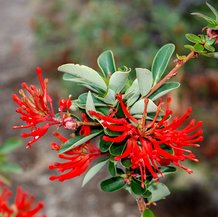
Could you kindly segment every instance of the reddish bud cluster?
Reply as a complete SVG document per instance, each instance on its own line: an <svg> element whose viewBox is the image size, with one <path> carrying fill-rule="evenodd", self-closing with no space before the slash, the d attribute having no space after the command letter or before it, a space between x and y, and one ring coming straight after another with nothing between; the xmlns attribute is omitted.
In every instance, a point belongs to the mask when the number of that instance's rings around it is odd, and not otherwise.
<svg viewBox="0 0 218 217"><path fill-rule="evenodd" d="M212 38L216 39L216 44L218 44L218 30L214 30L209 28L206 29L207 35L211 40Z"/></svg>

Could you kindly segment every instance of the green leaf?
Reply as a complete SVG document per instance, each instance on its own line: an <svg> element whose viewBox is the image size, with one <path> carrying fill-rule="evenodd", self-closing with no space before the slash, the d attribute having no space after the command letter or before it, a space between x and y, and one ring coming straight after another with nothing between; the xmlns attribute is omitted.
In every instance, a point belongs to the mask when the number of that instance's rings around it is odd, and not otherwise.
<svg viewBox="0 0 218 217"><path fill-rule="evenodd" d="M118 71L114 72L110 78L109 82L109 86L108 87L116 93L120 93L123 88L125 87L126 81L127 81L130 70L126 72Z"/></svg>
<svg viewBox="0 0 218 217"><path fill-rule="evenodd" d="M204 46L200 44L196 44L194 45L194 49L196 52L200 52L204 50Z"/></svg>
<svg viewBox="0 0 218 217"><path fill-rule="evenodd" d="M22 169L19 165L11 163L4 163L0 164L0 173L5 173L9 174L12 173L16 173L18 174L22 172Z"/></svg>
<svg viewBox="0 0 218 217"><path fill-rule="evenodd" d="M101 151L102 152L106 152L110 149L109 148L113 142L108 142L104 141L101 137L99 146Z"/></svg>
<svg viewBox="0 0 218 217"><path fill-rule="evenodd" d="M216 17L217 19L218 17L218 11L211 5L207 2L206 3L207 5L211 10Z"/></svg>
<svg viewBox="0 0 218 217"><path fill-rule="evenodd" d="M86 105L86 113L88 114L91 119L96 119L96 118L90 115L89 112L90 111L96 111L96 110L93 100L91 92L89 91L87 96Z"/></svg>
<svg viewBox="0 0 218 217"><path fill-rule="evenodd" d="M148 187L148 190L152 192L152 194L150 198L147 200L150 202L155 202L165 198L166 196L170 195L170 192L166 185L165 185L162 183L153 183L152 185Z"/></svg>
<svg viewBox="0 0 218 217"><path fill-rule="evenodd" d="M89 170L86 174L84 178L82 183L82 187L84 187L97 173L105 166L108 161L108 159L106 159L100 162L95 165L90 169Z"/></svg>
<svg viewBox="0 0 218 217"><path fill-rule="evenodd" d="M167 82L165 83L152 94L149 98L153 101L154 101L159 98L170 92L170 91L175 89L179 87L180 85L180 83L178 82Z"/></svg>
<svg viewBox="0 0 218 217"><path fill-rule="evenodd" d="M159 169L166 175L168 175L176 172L177 171L176 167L168 166L166 167L160 167Z"/></svg>
<svg viewBox="0 0 218 217"><path fill-rule="evenodd" d="M139 100L131 107L129 111L130 111L131 114L143 114L144 110L144 99L141 99ZM153 112L155 112L157 108L157 107L152 100L149 99L149 101L147 107L147 111L148 113Z"/></svg>
<svg viewBox="0 0 218 217"><path fill-rule="evenodd" d="M194 34L188 33L189 34L185 34L185 36L187 39L188 40L191 42L196 43L201 43L201 38Z"/></svg>
<svg viewBox="0 0 218 217"><path fill-rule="evenodd" d="M109 179L107 179L103 181L102 181L100 185L102 190L106 192L112 192L117 191L123 188L126 184L124 181L124 179L118 176L117 177L113 177Z"/></svg>
<svg viewBox="0 0 218 217"><path fill-rule="evenodd" d="M115 166L115 162L109 161L108 165L108 169L110 173L112 176L116 176L117 174L116 167Z"/></svg>
<svg viewBox="0 0 218 217"><path fill-rule="evenodd" d="M99 99L107 104L114 106L115 106L116 102L116 94L114 90L110 89L109 88L105 96L103 97L98 97Z"/></svg>
<svg viewBox="0 0 218 217"><path fill-rule="evenodd" d="M110 147L109 152L110 150L111 155L116 156L120 156L123 152L125 150L126 144L121 144L113 143Z"/></svg>
<svg viewBox="0 0 218 217"><path fill-rule="evenodd" d="M89 85L95 84L93 85L105 91L107 90L107 87L102 77L94 70L93 69L83 65L73 64L65 64L58 67L58 71L64 72L69 74L70 75L72 80L81 81L81 83L86 83ZM71 80L69 76L67 80ZM66 81L66 78L65 79Z"/></svg>
<svg viewBox="0 0 218 217"><path fill-rule="evenodd" d="M215 52L215 48L213 46L206 44L204 45L205 49L206 49L211 52Z"/></svg>
<svg viewBox="0 0 218 217"><path fill-rule="evenodd" d="M123 158L122 160L121 158L121 163L124 167L129 168L131 167L132 163L131 164L131 159L129 158Z"/></svg>
<svg viewBox="0 0 218 217"><path fill-rule="evenodd" d="M100 55L97 60L98 65L100 68L105 77L106 78L107 78L113 73L117 70L116 69L114 58L112 51L108 50L106 51L105 51L101 54Z"/></svg>
<svg viewBox="0 0 218 217"><path fill-rule="evenodd" d="M146 191L146 189L141 187L141 182L135 179L132 179L131 182L130 186L133 193L137 195L141 195L145 193Z"/></svg>
<svg viewBox="0 0 218 217"><path fill-rule="evenodd" d="M155 84L160 80L165 71L167 67L171 57L175 49L175 45L173 44L167 44L160 48L160 49L157 53L154 59L152 64L152 68L151 70L153 75L154 83Z"/></svg>
<svg viewBox="0 0 218 217"><path fill-rule="evenodd" d="M216 25L216 21L213 19L201 13L195 12L190 14L193 15L194 15L202 18L206 20L208 23Z"/></svg>
<svg viewBox="0 0 218 217"><path fill-rule="evenodd" d="M151 209L146 208L141 216L142 217L155 217L154 213L150 210Z"/></svg>
<svg viewBox="0 0 218 217"><path fill-rule="evenodd" d="M59 151L59 154L61 154L74 148L85 143L86 142L100 134L103 131L101 130L97 130L93 131L90 135L86 136L77 136L68 140L68 141L63 144Z"/></svg>
<svg viewBox="0 0 218 217"><path fill-rule="evenodd" d="M85 109L86 105L86 104L88 93L84 93L80 95L76 101L76 103L80 108ZM95 97L94 93L92 96L93 102L96 107L103 106L103 107L108 105L106 104L102 101Z"/></svg>
<svg viewBox="0 0 218 217"><path fill-rule="evenodd" d="M18 148L22 145L22 141L20 139L14 138L9 138L11 139L7 139L1 146L0 144L0 153L3 154L7 154L13 151Z"/></svg>
<svg viewBox="0 0 218 217"><path fill-rule="evenodd" d="M192 51L194 51L195 50L193 46L189 45L184 45L184 47Z"/></svg>
<svg viewBox="0 0 218 217"><path fill-rule="evenodd" d="M153 78L152 73L150 70L143 68L136 68L136 74L138 82L140 92L142 96L146 96L148 94L152 87L153 82Z"/></svg>

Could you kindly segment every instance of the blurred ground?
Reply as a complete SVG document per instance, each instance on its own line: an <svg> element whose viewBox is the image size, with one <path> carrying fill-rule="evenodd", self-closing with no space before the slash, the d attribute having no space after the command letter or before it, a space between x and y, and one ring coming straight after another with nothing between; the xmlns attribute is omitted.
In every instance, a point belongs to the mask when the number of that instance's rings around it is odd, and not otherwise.
<svg viewBox="0 0 218 217"><path fill-rule="evenodd" d="M81 216L98 217L135 217L139 216L138 210L134 200L128 196L127 192L110 193L103 193L96 187L96 183L100 180L100 176L92 180L89 185L82 189L80 187L82 177L64 183L52 182L48 181L49 173L47 168L48 164L56 161L56 156L48 150L51 139L47 137L33 146L32 150L26 150L25 145L13 155L10 156L12 161L18 162L24 169L23 174L12 177L12 180L17 184L21 185L35 195L38 199L42 199L46 205L45 211L49 217L77 217ZM35 12L34 7L34 2L27 0L6 1L0 0L0 27L1 31L0 36L0 43L1 47L0 52L0 86L1 90L0 99L0 129L1 133L0 142L11 136L16 136L20 133L11 129L14 124L19 122L18 117L14 112L15 106L11 100L10 96L19 89L20 83L25 80L30 83L36 83L34 71L35 66L39 64L35 54L35 49L34 36L31 29L32 16ZM215 217L218 212L217 208L218 194L218 188L216 184L217 177L211 177L210 182L202 181L202 173L200 173L199 178L201 182L198 186L194 180L193 188L178 191L174 193L164 201L159 203L156 212L158 217L171 217L175 216L180 217ZM50 81L50 90L53 95L57 95L57 90L58 82L53 77ZM181 179L183 184L189 179L187 174L182 171ZM206 167L205 171L211 168ZM105 173L100 175L104 177Z"/></svg>

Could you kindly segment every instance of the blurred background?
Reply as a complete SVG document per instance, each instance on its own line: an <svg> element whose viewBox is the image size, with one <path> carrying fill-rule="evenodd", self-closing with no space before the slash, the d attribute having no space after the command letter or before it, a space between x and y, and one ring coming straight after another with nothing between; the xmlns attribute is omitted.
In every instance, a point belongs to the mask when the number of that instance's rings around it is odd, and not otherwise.
<svg viewBox="0 0 218 217"><path fill-rule="evenodd" d="M12 126L19 123L19 117L14 111L16 107L11 99L11 93L17 93L20 87L20 83L24 81L39 85L34 71L36 66L41 66L49 80L49 90L55 101L60 97L66 98L70 92L75 96L80 92L71 84L61 81L61 74L56 70L59 65L70 62L88 65L97 69L96 58L104 50L111 49L115 55L117 66L140 67L150 68L155 53L163 44L171 42L176 44L176 52L181 55L189 52L183 48L185 41L184 33L200 33L201 29L205 24L203 20L190 15L191 12L199 11L210 14L210 10L206 6L204 0L116 0L55 0L51 1L35 0L24 0L8 1L0 0L0 46L0 86L1 90L0 99L0 143L3 144L6 139L19 136L20 132L12 130ZM214 217L218 215L218 117L218 60L201 57L188 63L176 78L182 82L181 88L173 94L174 99L173 108L177 114L183 113L190 104L193 108L193 117L204 122L204 133L205 139L200 148L194 151L199 158L201 162L187 165L194 170L194 174L190 175L181 170L175 175L169 177L165 180L172 193L167 199L158 203L154 211L158 217ZM50 173L47 166L57 160L55 153L49 151L49 145L53 138L48 136L33 146L31 150L25 150L25 140L22 146L7 157L9 161L19 164L23 169L23 173L15 173L10 176L13 188L19 184L45 202L47 217L77 217L81 216L98 217L138 217L139 215L135 201L125 192L105 193L100 191L97 184L101 178L108 175L103 172L92 180L86 187L80 188L82 177L62 183L48 181ZM218 0L210 0L209 3L218 8Z"/></svg>

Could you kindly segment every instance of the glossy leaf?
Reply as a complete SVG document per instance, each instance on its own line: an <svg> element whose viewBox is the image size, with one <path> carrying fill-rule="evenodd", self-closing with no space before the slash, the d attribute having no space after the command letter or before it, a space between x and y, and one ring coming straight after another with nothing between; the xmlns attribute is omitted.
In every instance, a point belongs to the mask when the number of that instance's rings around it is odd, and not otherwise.
<svg viewBox="0 0 218 217"><path fill-rule="evenodd" d="M130 109L130 113L133 114L143 114L144 110L144 99L141 99L137 101ZM147 107L147 111L148 113L153 112L155 112L157 108L157 107L153 102L153 101L149 99L149 101Z"/></svg>
<svg viewBox="0 0 218 217"><path fill-rule="evenodd" d="M143 68L136 68L136 74L138 82L140 92L142 96L146 96L149 92L151 89L153 83L153 79L152 72L150 70Z"/></svg>
<svg viewBox="0 0 218 217"><path fill-rule="evenodd" d="M9 138L11 139L7 139L4 143L0 145L0 153L3 154L7 154L11 152L12 151L13 151L18 148L22 145L22 141L20 139L14 138Z"/></svg>
<svg viewBox="0 0 218 217"><path fill-rule="evenodd" d="M116 169L115 162L109 161L108 165L108 169L110 173L112 176L116 176L117 174Z"/></svg>
<svg viewBox="0 0 218 217"><path fill-rule="evenodd" d="M194 47L191 45L184 45L184 47L192 51L194 51Z"/></svg>
<svg viewBox="0 0 218 217"><path fill-rule="evenodd" d="M163 96L173 90L179 87L180 85L180 83L176 82L167 82L165 83L152 94L149 98L154 101L155 100Z"/></svg>
<svg viewBox="0 0 218 217"><path fill-rule="evenodd" d="M104 81L100 75L93 69L89 67L83 65L73 64L65 64L58 67L58 71L60 71L66 73L67 73L72 76L72 78L76 79L79 81L87 83L91 85L92 84L93 84L101 89L105 91L107 90L107 87ZM70 80L69 78L68 80Z"/></svg>
<svg viewBox="0 0 218 217"><path fill-rule="evenodd" d="M68 141L63 144L59 151L60 154L70 150L78 146L83 144L93 138L100 134L103 131L96 130L94 131L89 135L87 136L77 136L68 140Z"/></svg>
<svg viewBox="0 0 218 217"><path fill-rule="evenodd" d="M110 150L111 155L116 156L118 156L122 154L126 146L126 144L121 144L113 143L110 147L109 152Z"/></svg>
<svg viewBox="0 0 218 217"><path fill-rule="evenodd" d="M95 165L90 169L89 170L86 174L84 178L82 183L82 187L84 187L97 173L105 166L108 161L108 159L104 159L106 160L100 162Z"/></svg>
<svg viewBox="0 0 218 217"><path fill-rule="evenodd" d="M201 43L201 38L194 34L188 33L189 34L185 34L185 36L190 42L197 43Z"/></svg>
<svg viewBox="0 0 218 217"><path fill-rule="evenodd" d="M165 198L166 196L170 195L170 192L166 185L165 185L162 183L156 183L152 184L152 185L148 187L148 190L152 192L152 194L150 198L148 198L149 202L155 202Z"/></svg>
<svg viewBox="0 0 218 217"><path fill-rule="evenodd" d="M146 208L141 216L142 217L155 217L153 212L148 208Z"/></svg>
<svg viewBox="0 0 218 217"><path fill-rule="evenodd" d="M118 176L117 177L113 177L109 179L107 179L103 181L102 181L100 185L102 190L106 192L112 192L122 189L126 184L123 178Z"/></svg>
<svg viewBox="0 0 218 217"><path fill-rule="evenodd" d="M141 182L135 179L132 179L131 182L130 186L133 193L137 195L141 195L145 193L146 191L146 189L141 187Z"/></svg>
<svg viewBox="0 0 218 217"><path fill-rule="evenodd" d="M108 151L110 147L113 142L108 142L104 141L101 137L99 146L102 153L103 152L107 152Z"/></svg>
<svg viewBox="0 0 218 217"><path fill-rule="evenodd" d="M167 67L171 57L175 49L175 45L173 44L167 44L160 48L160 49L157 53L154 59L152 64L152 68L151 70L153 75L154 83L155 84L160 80L165 71Z"/></svg>
<svg viewBox="0 0 218 217"><path fill-rule="evenodd" d="M110 78L109 83L109 89L113 90L116 93L120 93L123 88L125 87L127 79L128 79L129 73L130 71L125 72L119 71L115 71L117 72L114 72Z"/></svg>
<svg viewBox="0 0 218 217"><path fill-rule="evenodd" d="M100 55L97 60L98 65L100 68L105 77L106 78L107 78L113 73L117 70L116 69L114 58L112 51L108 50L106 51L105 51L101 54Z"/></svg>
<svg viewBox="0 0 218 217"><path fill-rule="evenodd" d="M132 163L131 164L131 159L129 158L123 158L121 161L121 163L124 167L129 168L131 167Z"/></svg>

